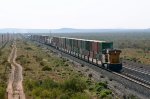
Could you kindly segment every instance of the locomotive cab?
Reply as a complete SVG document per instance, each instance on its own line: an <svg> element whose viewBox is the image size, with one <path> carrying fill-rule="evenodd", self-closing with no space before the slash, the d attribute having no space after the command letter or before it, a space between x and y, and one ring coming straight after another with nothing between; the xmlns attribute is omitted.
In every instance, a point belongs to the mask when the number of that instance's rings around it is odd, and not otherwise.
<svg viewBox="0 0 150 99"><path fill-rule="evenodd" d="M106 49L102 51L102 66L107 69L114 71L121 71L122 67L122 63L120 61L120 56L121 50L111 49Z"/></svg>

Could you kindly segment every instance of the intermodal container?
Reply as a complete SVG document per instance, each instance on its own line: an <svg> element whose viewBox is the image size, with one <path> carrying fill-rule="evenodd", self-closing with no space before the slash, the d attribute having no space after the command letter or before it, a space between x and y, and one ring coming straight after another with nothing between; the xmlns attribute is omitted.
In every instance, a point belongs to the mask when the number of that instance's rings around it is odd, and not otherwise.
<svg viewBox="0 0 150 99"><path fill-rule="evenodd" d="M68 50L70 50L71 52L72 48L72 40L68 38L67 39L68 45L67 43Z"/></svg>
<svg viewBox="0 0 150 99"><path fill-rule="evenodd" d="M86 40L88 41L85 41L85 49L89 51L90 51L90 41Z"/></svg>
<svg viewBox="0 0 150 99"><path fill-rule="evenodd" d="M81 48L81 40L78 40L78 48Z"/></svg>
<svg viewBox="0 0 150 99"><path fill-rule="evenodd" d="M113 42L106 42L102 43L102 49L112 49L113 47Z"/></svg>
<svg viewBox="0 0 150 99"><path fill-rule="evenodd" d="M96 59L96 55L99 54L97 52L93 51L93 58Z"/></svg>
<svg viewBox="0 0 150 99"><path fill-rule="evenodd" d="M81 46L82 50L85 50L85 40L82 40L81 42Z"/></svg>
<svg viewBox="0 0 150 99"><path fill-rule="evenodd" d="M63 38L63 46L65 50L66 48L66 38Z"/></svg>
<svg viewBox="0 0 150 99"><path fill-rule="evenodd" d="M66 38L66 49L69 50L69 40L70 39Z"/></svg>
<svg viewBox="0 0 150 99"><path fill-rule="evenodd" d="M98 53L101 53L103 51L101 50L108 49L112 49L113 47L113 42L98 42Z"/></svg>
<svg viewBox="0 0 150 99"><path fill-rule="evenodd" d="M87 50L82 50L83 55L88 56L89 56L89 51Z"/></svg>
<svg viewBox="0 0 150 99"><path fill-rule="evenodd" d="M95 52L91 51L90 50L89 55L91 58L94 58L94 53Z"/></svg>
<svg viewBox="0 0 150 99"><path fill-rule="evenodd" d="M92 42L92 51L97 52L98 52L98 42Z"/></svg>
<svg viewBox="0 0 150 99"><path fill-rule="evenodd" d="M74 47L78 48L78 40L76 39L74 39Z"/></svg>
<svg viewBox="0 0 150 99"><path fill-rule="evenodd" d="M58 37L53 37L53 45L58 47L59 39Z"/></svg>
<svg viewBox="0 0 150 99"><path fill-rule="evenodd" d="M97 53L95 57L97 59L101 60L102 54L101 53Z"/></svg>
<svg viewBox="0 0 150 99"><path fill-rule="evenodd" d="M78 40L78 46L79 54L81 54L82 50L81 46L82 44L81 45L82 41L80 40Z"/></svg>

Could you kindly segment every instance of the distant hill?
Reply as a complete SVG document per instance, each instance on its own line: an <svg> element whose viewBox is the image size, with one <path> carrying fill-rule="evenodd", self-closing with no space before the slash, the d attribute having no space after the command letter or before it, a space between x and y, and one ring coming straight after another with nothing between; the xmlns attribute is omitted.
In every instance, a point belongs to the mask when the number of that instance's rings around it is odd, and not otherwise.
<svg viewBox="0 0 150 99"><path fill-rule="evenodd" d="M150 29L77 29L67 28L63 28L61 29L53 29L52 32L55 33L124 33L129 32L127 33L132 32L149 32L150 34Z"/></svg>
<svg viewBox="0 0 150 99"><path fill-rule="evenodd" d="M0 33L127 33L125 32L130 33L136 32L135 33L137 32L140 33L138 32L143 33L150 33L150 29L80 29L68 28L54 29L24 29L10 28L6 28L4 29L0 29Z"/></svg>
<svg viewBox="0 0 150 99"><path fill-rule="evenodd" d="M49 31L49 29L24 29L10 28L6 28L4 29L0 29L0 33L30 33L28 32L33 33L48 33Z"/></svg>

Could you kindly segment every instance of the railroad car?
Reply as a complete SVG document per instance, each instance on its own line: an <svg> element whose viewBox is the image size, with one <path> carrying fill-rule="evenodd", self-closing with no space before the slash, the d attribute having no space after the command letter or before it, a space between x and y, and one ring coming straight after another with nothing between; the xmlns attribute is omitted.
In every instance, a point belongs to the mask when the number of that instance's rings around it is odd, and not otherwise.
<svg viewBox="0 0 150 99"><path fill-rule="evenodd" d="M120 61L120 56L121 50L114 49L113 46L113 42L102 41L94 40L79 39L75 38L61 37L52 37L36 35L37 36L33 35L35 36L31 36L32 40L34 40L38 41L42 43L45 43L54 47L59 50L72 55L76 57L91 63L106 69L119 72L120 71L122 70L122 63Z"/></svg>

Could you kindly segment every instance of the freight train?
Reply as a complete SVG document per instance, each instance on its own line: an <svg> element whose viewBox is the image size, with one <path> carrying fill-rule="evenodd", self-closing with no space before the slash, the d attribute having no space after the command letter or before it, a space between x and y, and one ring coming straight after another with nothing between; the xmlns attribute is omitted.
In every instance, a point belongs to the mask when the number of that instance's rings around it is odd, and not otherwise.
<svg viewBox="0 0 150 99"><path fill-rule="evenodd" d="M120 72L122 69L122 63L120 61L120 56L121 50L114 49L113 46L113 42L102 41L94 40L79 39L75 38L61 37L54 37L38 35L31 35L30 38L31 40L38 41L38 42L46 44L55 48L66 53L74 56L78 58L93 64L101 67L108 70Z"/></svg>

